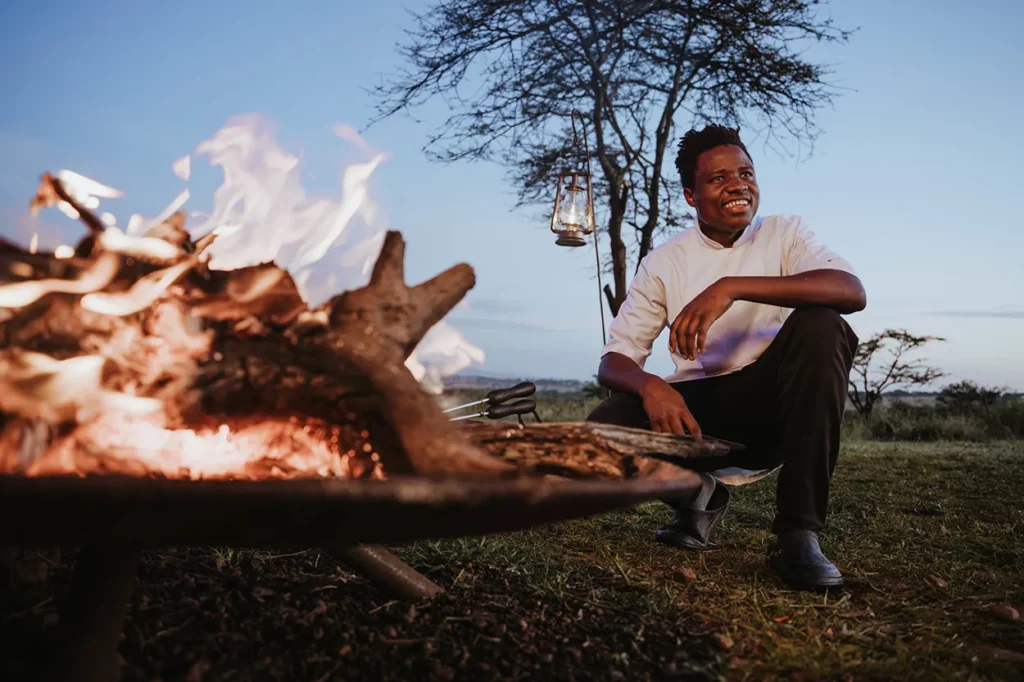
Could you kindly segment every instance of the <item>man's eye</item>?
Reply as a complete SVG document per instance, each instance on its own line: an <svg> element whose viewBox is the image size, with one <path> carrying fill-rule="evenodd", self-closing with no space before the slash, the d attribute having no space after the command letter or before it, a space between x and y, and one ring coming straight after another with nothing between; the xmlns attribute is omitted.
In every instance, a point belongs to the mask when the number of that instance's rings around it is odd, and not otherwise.
<svg viewBox="0 0 1024 682"><path fill-rule="evenodd" d="M717 175L712 178L712 181L716 182L721 180L725 178L724 177L723 175Z"/></svg>
<svg viewBox="0 0 1024 682"><path fill-rule="evenodd" d="M744 171L742 174L743 176L748 177L753 177L753 172L751 171Z"/></svg>

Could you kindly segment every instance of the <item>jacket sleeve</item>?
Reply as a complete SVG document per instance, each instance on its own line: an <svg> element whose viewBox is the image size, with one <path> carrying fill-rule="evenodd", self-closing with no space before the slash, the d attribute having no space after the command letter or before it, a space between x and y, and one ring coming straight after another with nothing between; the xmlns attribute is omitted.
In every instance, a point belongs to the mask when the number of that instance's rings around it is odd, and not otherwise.
<svg viewBox="0 0 1024 682"><path fill-rule="evenodd" d="M642 369L651 352L653 344L667 324L666 302L664 280L650 272L648 259L646 257L641 263L636 275L631 282L626 298L610 326L608 341L602 352L602 356L612 352L619 353L633 359Z"/></svg>

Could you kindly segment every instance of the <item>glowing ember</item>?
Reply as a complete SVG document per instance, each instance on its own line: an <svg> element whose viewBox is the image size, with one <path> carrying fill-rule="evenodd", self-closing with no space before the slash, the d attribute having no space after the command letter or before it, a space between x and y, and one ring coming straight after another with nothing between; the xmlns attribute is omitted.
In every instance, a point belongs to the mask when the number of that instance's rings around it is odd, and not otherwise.
<svg viewBox="0 0 1024 682"><path fill-rule="evenodd" d="M176 478L205 479L242 479L318 477L384 479L384 472L372 444L355 429L328 425L318 421L272 417L258 420L252 418L231 427L225 424L200 430L168 430L146 421L126 420L106 415L76 430L73 436L58 441L41 456L6 467L27 475L110 473L133 475L158 475Z"/></svg>

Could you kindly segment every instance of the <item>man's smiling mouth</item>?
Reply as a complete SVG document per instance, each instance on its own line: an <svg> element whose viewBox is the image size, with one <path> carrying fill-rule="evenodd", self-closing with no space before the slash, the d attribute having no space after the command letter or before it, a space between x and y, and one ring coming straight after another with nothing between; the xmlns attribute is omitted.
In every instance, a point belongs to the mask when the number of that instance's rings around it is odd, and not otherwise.
<svg viewBox="0 0 1024 682"><path fill-rule="evenodd" d="M750 205L750 201L747 199L734 199L724 204L724 208L729 209L731 208L744 207L744 208Z"/></svg>

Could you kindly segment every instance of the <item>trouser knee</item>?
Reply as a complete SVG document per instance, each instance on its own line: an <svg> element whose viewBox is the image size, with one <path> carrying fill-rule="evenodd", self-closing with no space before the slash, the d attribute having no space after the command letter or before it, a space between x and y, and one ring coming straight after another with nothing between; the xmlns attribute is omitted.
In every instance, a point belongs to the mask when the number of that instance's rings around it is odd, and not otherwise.
<svg viewBox="0 0 1024 682"><path fill-rule="evenodd" d="M843 317L833 309L822 307L809 307L794 310L785 323L795 348L798 348L801 360L812 363L819 361L831 363L839 353L848 370L859 343L858 337Z"/></svg>

